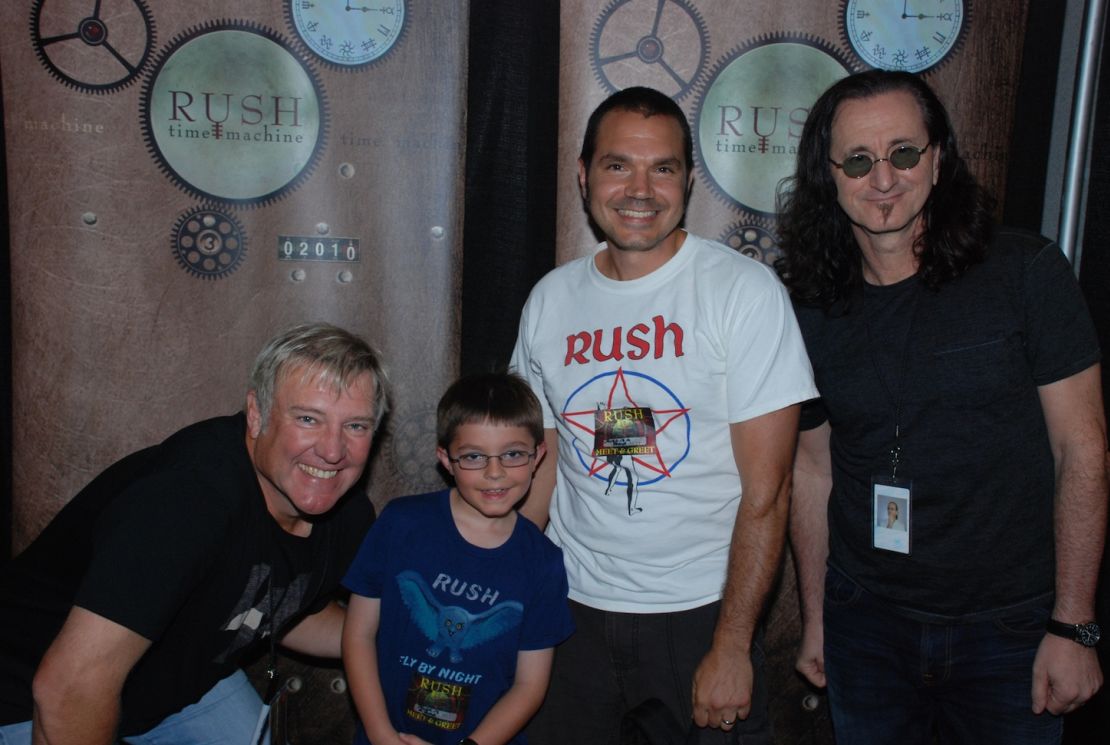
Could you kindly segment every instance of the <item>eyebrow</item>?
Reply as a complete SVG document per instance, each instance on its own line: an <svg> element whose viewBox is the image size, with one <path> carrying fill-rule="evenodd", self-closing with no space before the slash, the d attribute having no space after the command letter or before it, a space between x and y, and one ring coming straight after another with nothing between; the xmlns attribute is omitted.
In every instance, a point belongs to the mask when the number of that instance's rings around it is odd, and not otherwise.
<svg viewBox="0 0 1110 745"><path fill-rule="evenodd" d="M314 415L320 418L326 418L327 414L325 410L309 406L292 405L288 408L288 412L297 415L309 414ZM377 418L371 413L370 415L359 415L344 420L349 421L373 423Z"/></svg>
<svg viewBox="0 0 1110 745"><path fill-rule="evenodd" d="M521 440L508 443L503 447L510 449L528 449L530 447L526 441ZM464 442L451 446L459 450L472 450L481 452L485 452L478 446ZM534 443L531 447L535 447Z"/></svg>
<svg viewBox="0 0 1110 745"><path fill-rule="evenodd" d="M914 143L915 138L907 137L900 137L889 141L886 147L886 152L890 152L894 148L904 145L910 145L917 147ZM873 151L870 147L862 145L856 145L849 148L845 151L849 154L853 154Z"/></svg>
<svg viewBox="0 0 1110 745"><path fill-rule="evenodd" d="M630 156L619 153L606 153L596 157L594 161L598 163L605 162L618 162L622 163L637 160ZM682 167L683 163L681 158L672 156L651 161L652 166L670 165Z"/></svg>

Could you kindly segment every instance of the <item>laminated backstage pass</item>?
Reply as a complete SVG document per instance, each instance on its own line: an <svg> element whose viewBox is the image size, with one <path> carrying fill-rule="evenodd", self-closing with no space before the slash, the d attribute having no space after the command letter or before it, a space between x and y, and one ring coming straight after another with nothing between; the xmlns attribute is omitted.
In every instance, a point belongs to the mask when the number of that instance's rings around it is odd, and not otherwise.
<svg viewBox="0 0 1110 745"><path fill-rule="evenodd" d="M910 555L912 523L911 516L912 492L912 481L898 478L873 476L871 493L872 497L872 520L873 548Z"/></svg>

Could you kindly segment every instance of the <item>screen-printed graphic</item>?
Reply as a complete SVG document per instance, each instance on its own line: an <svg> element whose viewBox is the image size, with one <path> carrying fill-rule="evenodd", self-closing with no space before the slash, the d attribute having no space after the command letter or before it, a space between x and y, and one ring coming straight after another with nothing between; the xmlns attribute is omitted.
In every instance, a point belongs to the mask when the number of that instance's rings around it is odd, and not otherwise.
<svg viewBox="0 0 1110 745"><path fill-rule="evenodd" d="M644 511L638 502L638 488L669 477L690 453L690 411L667 386L649 375L620 369L594 376L570 394L560 414L575 435L574 448L580 464L589 476L605 484L605 496L620 487L625 493L628 514L632 516ZM626 445L598 450L598 417L600 412L637 410L643 415L618 428L628 442L643 437L651 446ZM649 420L652 424L650 437L646 425ZM646 451L638 453L632 451L642 447ZM601 437L606 438L603 426Z"/></svg>

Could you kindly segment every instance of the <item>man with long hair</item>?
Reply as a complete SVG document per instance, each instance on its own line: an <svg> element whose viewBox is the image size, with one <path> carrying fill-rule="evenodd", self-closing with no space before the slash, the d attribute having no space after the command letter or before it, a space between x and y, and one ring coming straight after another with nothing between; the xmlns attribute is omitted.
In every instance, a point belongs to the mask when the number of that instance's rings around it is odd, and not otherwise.
<svg viewBox="0 0 1110 745"><path fill-rule="evenodd" d="M1096 336L1069 265L1056 245L1040 236L992 225L992 202L968 171L943 105L928 85L912 74L877 70L846 77L825 92L811 110L800 140L796 175L780 189L781 274L794 300L822 398L803 413L795 470L791 530L803 607L803 639L797 668L818 687L827 684L837 743L1027 743L1059 742L1062 714L1082 705L1102 684L1095 650L1094 596L1106 520L1105 436ZM898 496L908 540L893 540L876 513L892 494Z"/></svg>

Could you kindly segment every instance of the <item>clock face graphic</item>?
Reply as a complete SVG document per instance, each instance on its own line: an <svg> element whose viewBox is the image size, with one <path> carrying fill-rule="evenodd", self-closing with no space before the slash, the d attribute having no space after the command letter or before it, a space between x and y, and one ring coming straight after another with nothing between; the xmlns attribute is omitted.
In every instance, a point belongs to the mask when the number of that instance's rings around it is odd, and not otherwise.
<svg viewBox="0 0 1110 745"><path fill-rule="evenodd" d="M843 31L851 48L864 63L875 68L921 73L933 68L952 55L966 32L970 15L970 0L844 0Z"/></svg>
<svg viewBox="0 0 1110 745"><path fill-rule="evenodd" d="M389 52L400 39L405 26L406 8L405 0L287 0L287 14L294 30L305 46L326 63L347 69L368 65L380 59Z"/></svg>

